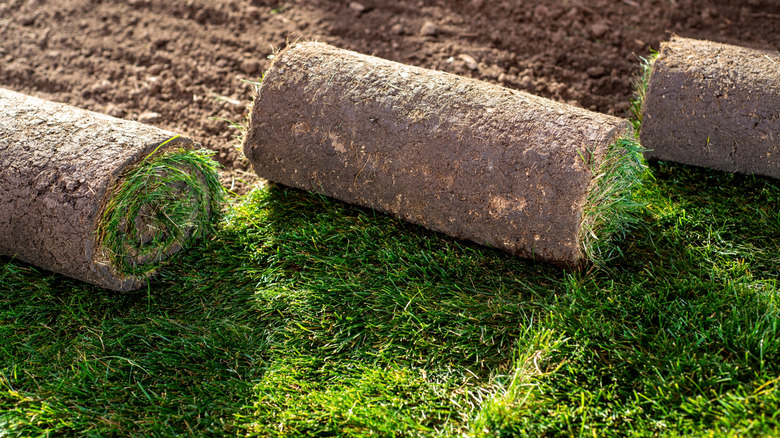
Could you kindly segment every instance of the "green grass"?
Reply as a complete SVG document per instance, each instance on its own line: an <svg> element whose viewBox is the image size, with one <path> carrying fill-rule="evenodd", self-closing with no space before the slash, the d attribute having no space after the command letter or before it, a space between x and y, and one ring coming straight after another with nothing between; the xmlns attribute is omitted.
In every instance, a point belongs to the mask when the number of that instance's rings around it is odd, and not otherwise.
<svg viewBox="0 0 780 438"><path fill-rule="evenodd" d="M220 213L224 200L224 191L219 181L216 163L209 158L214 153L206 150L175 149L159 153L154 152L120 176L117 185L107 197L108 201L102 212L97 232L98 251L119 273L145 278L157 272L162 261L197 238L201 238L215 231L214 218ZM160 144L158 149L175 138Z"/></svg>
<svg viewBox="0 0 780 438"><path fill-rule="evenodd" d="M637 224L643 205L637 201L636 192L641 186L647 172L645 161L642 155L643 150L631 132L627 137L618 139L614 144L610 145L601 163L594 171L593 183L588 193L586 202L583 208L583 218L578 239L586 259L598 267L603 268L620 253L620 248L616 243L625 238Z"/></svg>
<svg viewBox="0 0 780 438"><path fill-rule="evenodd" d="M658 52L651 50L651 54L647 58L639 57L640 61L640 69L639 73L635 79L633 88L634 92L629 107L629 111L631 115L631 119L635 132L639 133L643 116L644 102L649 85L650 79L652 72L653 65L658 56Z"/></svg>
<svg viewBox="0 0 780 438"><path fill-rule="evenodd" d="M780 299L778 295L780 256L780 189L777 181L655 162L636 197L645 205L635 229L618 242L620 251L605 270L569 272L449 238L374 212L298 191L272 186L254 192L227 214L216 234L174 257L148 289L133 293L111 293L3 257L0 265L0 436L539 436L780 436Z"/></svg>

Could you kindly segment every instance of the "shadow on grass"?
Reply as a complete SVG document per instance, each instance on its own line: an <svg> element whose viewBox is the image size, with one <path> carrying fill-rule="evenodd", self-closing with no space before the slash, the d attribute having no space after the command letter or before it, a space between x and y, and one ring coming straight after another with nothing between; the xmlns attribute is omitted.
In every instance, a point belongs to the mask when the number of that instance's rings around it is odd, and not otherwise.
<svg viewBox="0 0 780 438"><path fill-rule="evenodd" d="M234 416L246 402L255 378L262 375L266 345L263 336L254 336L255 330L262 330L248 305L255 289L240 272L241 260L233 257L239 250L229 238L200 243L178 257L148 289L132 293L114 293L7 259L0 261L0 350L0 428L13 436L64 435L172 436L194 430L201 434L222 435L235 432Z"/></svg>
<svg viewBox="0 0 780 438"><path fill-rule="evenodd" d="M716 427L728 414L737 422L748 414L729 411L734 405L759 415L780 407L774 391L755 408L755 389L775 391L769 383L780 371L780 342L777 330L777 267L780 263L780 191L774 181L657 162L642 195L648 204L642 226L620 244L624 255L607 271L570 273L446 237L374 212L295 190L273 186L253 193L226 219L218 235L180 255L146 291L130 294L110 293L6 259L0 260L0 337L7 340L0 348L0 422L22 432L95 430L98 434L243 433L262 435L403 433L413 435L501 433L583 432L585 427L607 434L637 426L654 434L679 428L696 431Z"/></svg>
<svg viewBox="0 0 780 438"><path fill-rule="evenodd" d="M274 186L251 195L228 228L246 236L253 263L263 269L253 305L272 329L273 345L269 350L270 373L254 387L256 402L249 415L255 425L248 429L259 435L271 434L268 424L280 425L282 435L299 436L350 434L431 435L435 430L448 435L461 431L483 396L491 393L491 374L510 372L519 337L539 322L541 303L560 290L563 271L453 239L369 210L288 188Z"/></svg>

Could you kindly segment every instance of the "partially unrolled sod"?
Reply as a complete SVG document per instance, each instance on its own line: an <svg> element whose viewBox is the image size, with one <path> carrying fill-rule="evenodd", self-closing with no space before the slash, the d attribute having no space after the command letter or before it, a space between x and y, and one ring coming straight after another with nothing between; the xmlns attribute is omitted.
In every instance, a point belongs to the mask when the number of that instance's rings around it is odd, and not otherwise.
<svg viewBox="0 0 780 438"><path fill-rule="evenodd" d="M734 172L765 175L780 178L780 53L673 36L670 41L663 43L656 58L647 67L647 76L640 93L643 97L640 135L642 146L648 150L647 157Z"/></svg>
<svg viewBox="0 0 780 438"><path fill-rule="evenodd" d="M219 211L223 193L215 170L216 166L204 151L196 151L192 140L160 129L0 89L0 253L98 286L119 291L139 289L159 269L160 263L178 251L192 239L212 229L212 216Z"/></svg>
<svg viewBox="0 0 780 438"><path fill-rule="evenodd" d="M369 207L450 235L499 248L526 257L574 267L589 259L603 259L610 232L623 229L632 207L631 189L638 180L642 164L627 121L452 74L409 66L316 43L295 44L277 54L258 91L243 149L259 176L281 184L321 193L347 202Z"/></svg>

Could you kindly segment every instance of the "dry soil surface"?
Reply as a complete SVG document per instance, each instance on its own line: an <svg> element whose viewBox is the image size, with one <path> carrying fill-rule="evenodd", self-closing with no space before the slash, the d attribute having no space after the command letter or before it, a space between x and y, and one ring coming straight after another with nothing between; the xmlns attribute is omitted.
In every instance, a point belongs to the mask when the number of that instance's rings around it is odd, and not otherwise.
<svg viewBox="0 0 780 438"><path fill-rule="evenodd" d="M226 167L224 182L238 192L244 192L255 180L237 148L235 123L241 123L253 96L253 84L270 64L273 52L298 39L316 40L388 59L477 78L604 113L626 116L640 57L645 57L671 34L780 51L780 3L776 0L407 0L128 0L119 2L95 0L0 0L0 86L119 117L137 120L188 135L217 152L216 158Z"/></svg>

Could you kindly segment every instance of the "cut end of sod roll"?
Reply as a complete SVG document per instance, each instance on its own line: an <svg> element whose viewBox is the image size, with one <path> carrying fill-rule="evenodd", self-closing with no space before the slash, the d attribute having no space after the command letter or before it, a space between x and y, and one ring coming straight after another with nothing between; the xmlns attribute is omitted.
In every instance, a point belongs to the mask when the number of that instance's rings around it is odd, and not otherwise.
<svg viewBox="0 0 780 438"><path fill-rule="evenodd" d="M653 66L658 56L658 52L652 51L647 58L643 57L639 57L640 61L640 70L634 82L634 93L630 103L631 122L634 128L635 132L639 133L640 131L645 101Z"/></svg>
<svg viewBox="0 0 780 438"><path fill-rule="evenodd" d="M642 155L643 149L632 133L618 140L610 146L600 164L595 170L595 175L583 209L579 238L580 245L585 259L597 266L604 267L606 263L621 254L616 242L625 237L639 222L639 213L644 206L637 201L636 192L641 185L646 169Z"/></svg>
<svg viewBox="0 0 780 438"><path fill-rule="evenodd" d="M156 151L126 171L115 185L101 214L97 232L97 262L107 263L120 274L132 277L147 277L154 274L159 268L161 263L196 238L201 237L214 231L212 216L219 211L224 198L222 186L219 181L215 162L210 159L212 152L204 150L188 150L181 147L163 152Z"/></svg>

